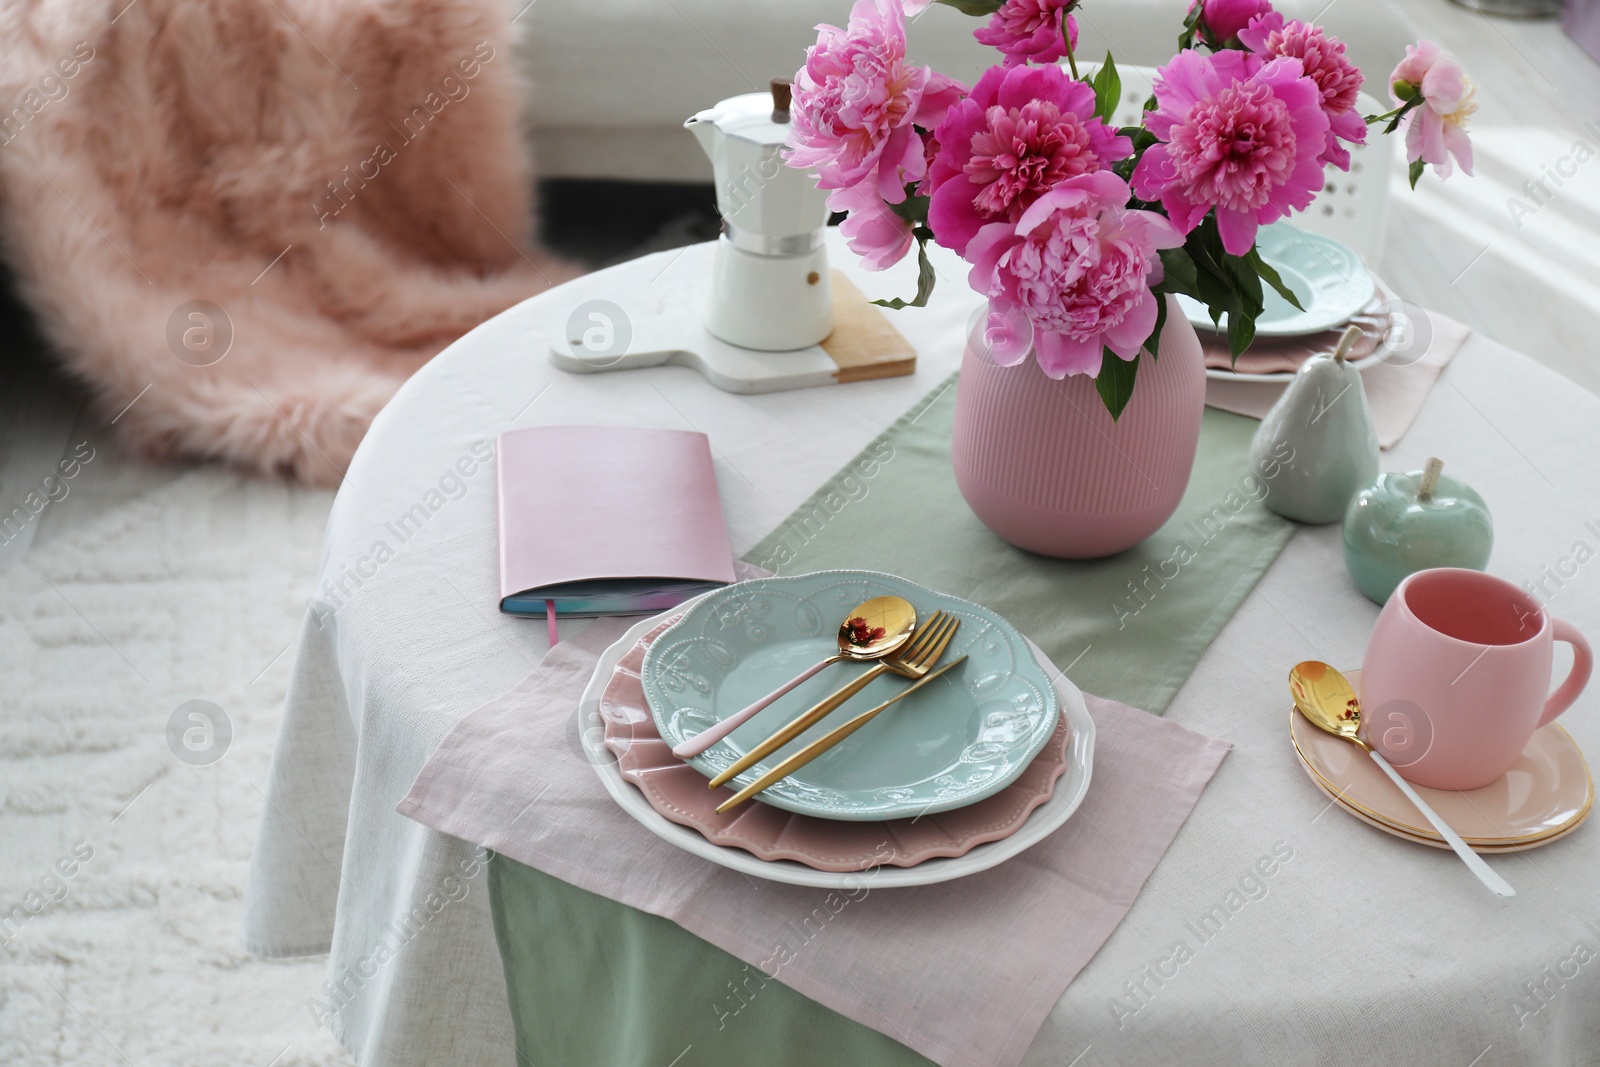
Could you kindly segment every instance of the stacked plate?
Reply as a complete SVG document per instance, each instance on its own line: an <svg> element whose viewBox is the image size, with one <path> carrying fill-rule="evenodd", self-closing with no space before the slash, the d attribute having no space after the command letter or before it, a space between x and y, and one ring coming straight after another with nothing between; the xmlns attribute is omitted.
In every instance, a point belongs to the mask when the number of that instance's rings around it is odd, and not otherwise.
<svg viewBox="0 0 1600 1067"><path fill-rule="evenodd" d="M1285 221L1262 227L1258 233L1257 250L1304 306L1297 309L1270 287L1264 287L1264 311L1256 323L1255 342L1234 363L1226 339L1228 316L1213 324L1207 306L1186 296L1177 297L1188 319L1198 330L1205 350L1208 376L1222 380L1288 381L1303 361L1315 353L1332 351L1347 325L1361 325L1364 335L1350 353L1356 368L1367 369L1416 348L1415 328L1405 307L1376 280L1353 250L1329 237L1299 230Z"/></svg>
<svg viewBox="0 0 1600 1067"><path fill-rule="evenodd" d="M583 700L600 711L609 758L594 760L598 774L618 803L644 826L681 848L747 874L793 884L840 888L872 869L874 886L929 884L984 870L1016 855L1061 826L1079 806L1090 780L1095 729L1080 691L1004 619L979 606L876 571L831 571L792 577L764 578L713 591L668 614L638 623L602 656ZM962 620L942 663L965 653L967 660L896 704L835 747L740 807L718 815L715 806L791 753L909 682L891 674L877 680L834 714L720 788L708 789L708 780L815 702L866 668L862 663L834 665L792 691L687 763L670 749L802 672L835 649L839 625L853 606L885 594L903 597L924 617L940 609Z"/></svg>

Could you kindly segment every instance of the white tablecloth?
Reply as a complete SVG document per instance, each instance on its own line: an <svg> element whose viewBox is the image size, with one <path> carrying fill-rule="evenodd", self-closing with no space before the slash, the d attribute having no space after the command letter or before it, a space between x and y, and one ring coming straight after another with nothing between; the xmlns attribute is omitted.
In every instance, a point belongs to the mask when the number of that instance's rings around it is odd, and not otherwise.
<svg viewBox="0 0 1600 1067"><path fill-rule="evenodd" d="M262 955L331 952L329 986L310 1004L364 1065L514 1064L509 1013L477 850L414 824L393 810L436 742L459 717L521 681L547 650L544 627L497 613L492 440L513 426L587 422L691 428L709 433L735 552L745 551L957 364L973 297L958 263L940 255L941 287L932 308L897 313L894 322L919 349L919 373L908 378L753 397L726 395L682 367L573 377L549 366L544 340L583 298L631 289L638 300L698 301L708 245L638 260L532 299L473 331L413 378L380 416L356 457L330 516L319 587L301 639L248 890L245 943ZM1450 854L1395 840L1333 809L1301 772L1287 738L1286 667L1307 657L1355 666L1378 610L1347 581L1337 526L1302 529L1204 657L1167 714L1236 746L1122 926L1061 999L1025 1062L1091 1064L1591 1064L1600 1058L1600 864L1591 827L1541 850L1492 859L1520 893L1508 903L1489 896ZM1600 563L1574 564L1577 542L1600 550L1600 400L1502 345L1473 338L1448 369L1409 436L1384 458L1389 469L1415 468L1436 454L1489 500L1498 529L1491 571L1520 583L1545 576L1552 611L1600 638ZM832 256L871 296L905 295L913 286L909 265L869 275L836 243ZM1599 686L1562 719L1586 751L1600 751ZM1199 923L1218 904L1227 921Z"/></svg>

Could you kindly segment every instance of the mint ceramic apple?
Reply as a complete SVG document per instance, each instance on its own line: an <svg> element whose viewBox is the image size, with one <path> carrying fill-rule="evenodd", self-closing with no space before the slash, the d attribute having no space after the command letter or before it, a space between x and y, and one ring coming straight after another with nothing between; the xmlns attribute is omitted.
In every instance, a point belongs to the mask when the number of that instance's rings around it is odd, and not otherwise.
<svg viewBox="0 0 1600 1067"><path fill-rule="evenodd" d="M1482 497L1468 485L1441 474L1443 463L1431 457L1424 472L1384 473L1353 497L1345 514L1343 529L1344 553L1348 571L1360 591L1376 603L1384 604L1400 581L1413 572L1438 567L1460 567L1483 571L1490 557L1493 540L1492 516Z"/></svg>

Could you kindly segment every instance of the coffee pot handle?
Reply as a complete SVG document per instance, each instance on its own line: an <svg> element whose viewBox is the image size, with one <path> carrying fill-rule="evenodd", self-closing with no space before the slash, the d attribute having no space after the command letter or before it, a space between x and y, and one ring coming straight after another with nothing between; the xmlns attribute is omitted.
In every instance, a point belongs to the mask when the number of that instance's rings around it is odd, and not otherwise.
<svg viewBox="0 0 1600 1067"><path fill-rule="evenodd" d="M1568 676L1558 689L1547 699L1539 725L1541 727L1553 721L1573 703L1588 683L1593 669L1593 654L1588 642L1574 626L1562 620L1552 618L1554 639L1568 643L1573 647L1574 661Z"/></svg>

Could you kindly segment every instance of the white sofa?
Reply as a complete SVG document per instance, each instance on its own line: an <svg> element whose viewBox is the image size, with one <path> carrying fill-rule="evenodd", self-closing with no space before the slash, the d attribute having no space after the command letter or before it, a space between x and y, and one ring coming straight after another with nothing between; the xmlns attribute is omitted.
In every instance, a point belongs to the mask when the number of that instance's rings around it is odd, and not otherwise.
<svg viewBox="0 0 1600 1067"><path fill-rule="evenodd" d="M852 0L539 0L522 10L522 0L510 0L523 32L522 59L530 78L529 129L542 176L709 182L711 171L692 137L680 127L685 117L728 96L764 89L771 77L793 75L819 23L844 24ZM1169 59L1187 6L1186 0L1087 0L1079 14L1081 59L1097 63L1109 50L1121 64L1156 64ZM1277 5L1287 13L1310 19L1326 8L1325 25L1349 44L1354 60L1370 73L1387 71L1402 52L1408 31L1390 5L1374 0L1286 0ZM937 3L915 19L908 32L911 59L969 82L1000 57L970 36L982 21Z"/></svg>

